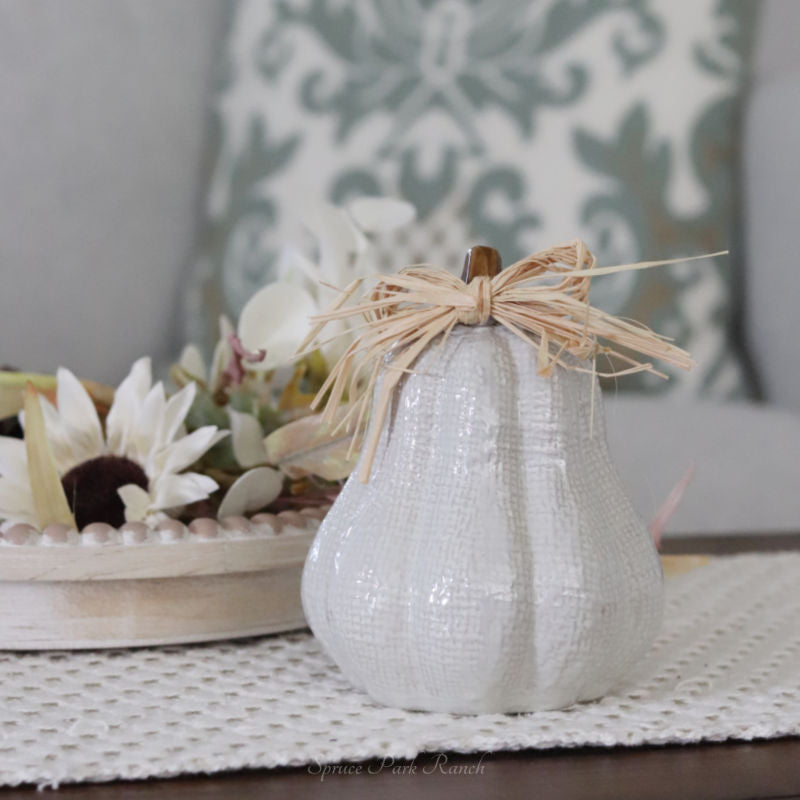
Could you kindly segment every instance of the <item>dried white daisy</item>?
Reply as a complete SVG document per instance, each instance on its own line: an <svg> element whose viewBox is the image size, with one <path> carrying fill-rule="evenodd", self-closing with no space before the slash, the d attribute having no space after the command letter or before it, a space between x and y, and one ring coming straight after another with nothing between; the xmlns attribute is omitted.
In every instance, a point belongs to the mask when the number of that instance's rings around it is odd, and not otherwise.
<svg viewBox="0 0 800 800"><path fill-rule="evenodd" d="M187 435L183 423L195 397L196 385L191 382L168 400L162 382L153 385L150 358L140 358L116 392L103 429L94 404L79 380L67 368L57 370L57 407L39 395L46 444L78 530L93 522L104 522L117 527L127 521L157 522L165 512L206 498L219 487L211 477L184 471L229 433L210 424ZM29 472L30 441L0 436L0 518L3 528L19 522L42 526L42 511L36 507L36 488Z"/></svg>

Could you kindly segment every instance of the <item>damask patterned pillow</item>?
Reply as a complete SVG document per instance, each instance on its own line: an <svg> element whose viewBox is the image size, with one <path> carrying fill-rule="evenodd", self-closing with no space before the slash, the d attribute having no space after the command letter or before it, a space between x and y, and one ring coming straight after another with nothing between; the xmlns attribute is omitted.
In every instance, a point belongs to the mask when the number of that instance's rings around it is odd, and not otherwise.
<svg viewBox="0 0 800 800"><path fill-rule="evenodd" d="M665 384L646 375L621 380L619 387L733 398L750 392L742 355L734 345L738 127L740 104L757 4L744 0L241 0L234 8L224 47L215 110L215 166L208 196L206 234L188 311L189 335L196 340L216 333L216 317L222 309L233 315L256 289L274 277L282 243L295 237L306 204L322 199L344 204L362 195L397 195L415 204L419 216L416 224L378 243L381 269L423 260L458 269L467 246L481 241L499 248L506 264L527 253L580 235L605 265L731 249L733 258L597 279L592 302L608 311L640 319L692 351L700 367Z"/></svg>

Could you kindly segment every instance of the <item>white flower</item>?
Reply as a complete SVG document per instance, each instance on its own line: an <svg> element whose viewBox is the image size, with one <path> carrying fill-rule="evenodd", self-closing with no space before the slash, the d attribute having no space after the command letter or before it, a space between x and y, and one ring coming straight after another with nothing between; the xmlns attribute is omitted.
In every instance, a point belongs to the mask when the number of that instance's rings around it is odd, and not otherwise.
<svg viewBox="0 0 800 800"><path fill-rule="evenodd" d="M318 312L318 307L311 295L304 288L289 283L275 282L259 290L247 303L240 314L238 334L245 349L249 351L266 350L266 356L260 362L248 365L248 369L266 371L290 362L308 330L308 318Z"/></svg>
<svg viewBox="0 0 800 800"><path fill-rule="evenodd" d="M206 385L213 394L223 385L223 375L233 356L233 351L230 341L230 335L234 333L234 328L227 316L221 315L219 319L219 338L213 353L211 363L207 369L203 355L199 347L193 343L185 346L179 359L178 365L187 376Z"/></svg>
<svg viewBox="0 0 800 800"><path fill-rule="evenodd" d="M318 261L311 260L299 248L290 245L284 248L279 267L279 280L262 288L246 304L239 317L238 334L244 347L250 351L266 350L266 358L259 364L249 365L248 369L271 370L290 361L308 331L309 317L324 310L335 296L335 290L343 288L357 278L363 278L378 271L371 256L375 253L369 236L384 234L407 224L413 220L416 212L412 205L398 199L365 197L352 202L347 210L327 204L313 206L306 212L305 225L318 242ZM335 360L349 344L349 337L342 335L322 349L329 363ZM348 331L347 323L342 323L336 333Z"/></svg>
<svg viewBox="0 0 800 800"><path fill-rule="evenodd" d="M282 472L266 466L266 452L263 442L263 433L260 422L254 414L227 407L230 424L232 450L237 463L245 472L231 485L219 506L218 515L220 519L229 516L239 516L264 508L280 495L283 485ZM230 322L223 314L220 318L220 337L215 349L210 368L207 368L200 349L195 345L188 345L184 348L178 364L184 375L204 383L212 394L226 386L225 373L234 357L234 349L231 343L231 336L234 332ZM253 362L245 362L241 366L253 369ZM131 505L137 501L132 492L130 497ZM287 354L287 360L293 355L293 351Z"/></svg>
<svg viewBox="0 0 800 800"><path fill-rule="evenodd" d="M263 508L276 499L280 494L283 484L282 474L278 470L265 466L261 466L247 471L237 479L229 489L220 505L218 515L220 519L230 516L240 516Z"/></svg>
<svg viewBox="0 0 800 800"><path fill-rule="evenodd" d="M266 452L263 442L263 434L261 425L256 417L252 414L228 408L232 438L232 448L236 459L240 466L246 469L252 467L264 464L266 460Z"/></svg>
<svg viewBox="0 0 800 800"><path fill-rule="evenodd" d="M239 516L261 509L273 502L280 495L283 485L283 477L280 471L266 465L266 453L261 425L255 415L228 408L230 421L233 453L239 465L248 471L238 477L228 490L219 507L218 517Z"/></svg>
<svg viewBox="0 0 800 800"><path fill-rule="evenodd" d="M125 521L153 522L163 517L164 511L205 499L219 487L209 476L184 471L229 433L214 426L201 427L186 436L184 421L195 397L196 385L191 383L167 400L162 382L152 385L150 358L142 358L136 362L117 390L107 418L104 432L92 400L77 378L67 368L57 370L57 407L40 395L39 399L56 468L79 527L94 521L105 521L115 525ZM0 436L0 518L6 526L18 522L37 524L24 441ZM106 518L91 518L98 508Z"/></svg>

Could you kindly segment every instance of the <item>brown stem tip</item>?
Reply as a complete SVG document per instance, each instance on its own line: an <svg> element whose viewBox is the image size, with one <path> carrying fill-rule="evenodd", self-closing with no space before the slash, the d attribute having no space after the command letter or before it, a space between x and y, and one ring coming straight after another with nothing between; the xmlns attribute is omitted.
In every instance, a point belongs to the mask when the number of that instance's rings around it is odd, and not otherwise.
<svg viewBox="0 0 800 800"><path fill-rule="evenodd" d="M467 252L464 263L462 275L462 279L465 283L469 283L473 278L480 276L485 276L491 279L498 274L502 268L501 256L497 250L491 247L482 245L477 245L470 248Z"/></svg>

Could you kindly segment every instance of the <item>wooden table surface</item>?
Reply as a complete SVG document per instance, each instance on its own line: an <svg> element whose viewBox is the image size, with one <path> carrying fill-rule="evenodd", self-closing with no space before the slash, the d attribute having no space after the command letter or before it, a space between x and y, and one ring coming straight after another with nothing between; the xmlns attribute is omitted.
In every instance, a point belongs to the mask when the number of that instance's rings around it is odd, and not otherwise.
<svg viewBox="0 0 800 800"><path fill-rule="evenodd" d="M308 768L242 771L214 776L87 785L67 785L59 790L59 800L148 800L155 797L189 800L268 798L378 798L382 800L440 798L495 798L512 799L566 798L651 800L659 798L740 800L746 798L800 798L800 739L780 739L750 743L736 742L687 746L550 749L480 755L435 754L418 756L414 761L386 764L376 761L347 765L340 774L320 775L318 768ZM723 553L800 549L800 534L744 534L733 537L703 536L666 540L663 549L666 553ZM31 798L35 787L3 790L3 798Z"/></svg>

